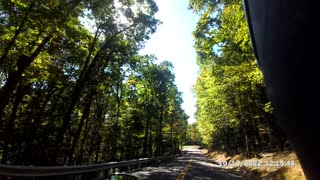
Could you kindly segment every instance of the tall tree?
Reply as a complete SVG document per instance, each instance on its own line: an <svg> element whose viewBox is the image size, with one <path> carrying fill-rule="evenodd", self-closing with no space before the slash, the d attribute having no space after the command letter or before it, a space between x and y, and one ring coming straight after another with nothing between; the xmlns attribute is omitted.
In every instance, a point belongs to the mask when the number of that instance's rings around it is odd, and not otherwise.
<svg viewBox="0 0 320 180"><path fill-rule="evenodd" d="M115 1L109 0L67 1L63 0L43 1L8 1L2 0L0 4L0 152L1 163L21 165L62 165L91 164L109 161L146 157L171 153L175 153L179 147L172 148L172 144L181 144L181 139L186 129L187 117L181 107L182 101L181 95L174 83L173 66L168 62L155 64L156 59L151 56L139 56L138 52L152 33L154 33L159 22L154 16L158 9L154 1L150 0L128 0ZM167 148L161 147L168 144L169 141L171 146ZM171 128L168 134L167 127Z"/></svg>
<svg viewBox="0 0 320 180"><path fill-rule="evenodd" d="M262 75L256 63L255 57L252 51L248 30L241 1L213 1L189 0L190 9L201 16L193 33L195 40L195 45L197 52L197 62L200 68L200 73L195 88L195 93L197 97L197 111L196 115L198 123L198 128L205 144L213 148L230 152L245 152L249 155L252 155L264 148L271 147L276 144L270 142L271 137L277 139L277 144L278 148L282 148L285 142L285 138L274 117L270 103L266 97L265 92L265 86Z"/></svg>

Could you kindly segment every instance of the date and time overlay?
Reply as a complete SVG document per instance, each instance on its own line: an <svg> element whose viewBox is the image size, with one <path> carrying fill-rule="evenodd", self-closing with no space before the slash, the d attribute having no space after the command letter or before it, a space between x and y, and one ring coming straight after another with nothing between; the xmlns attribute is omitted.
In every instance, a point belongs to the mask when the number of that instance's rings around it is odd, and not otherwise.
<svg viewBox="0 0 320 180"><path fill-rule="evenodd" d="M231 160L229 161L217 161L218 165L221 167L257 167L255 168L264 167L291 167L295 166L295 161L293 160L255 160L242 160L244 161L236 160Z"/></svg>

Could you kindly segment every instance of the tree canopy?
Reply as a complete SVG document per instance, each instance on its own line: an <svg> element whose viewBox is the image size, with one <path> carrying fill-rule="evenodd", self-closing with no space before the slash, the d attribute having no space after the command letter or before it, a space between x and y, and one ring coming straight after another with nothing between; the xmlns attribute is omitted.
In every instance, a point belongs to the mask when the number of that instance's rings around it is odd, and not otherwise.
<svg viewBox="0 0 320 180"><path fill-rule="evenodd" d="M200 68L200 72L194 90L197 100L197 113L196 111L197 126L205 144L214 149L234 153L245 152L249 155L253 155L264 149L283 149L286 142L286 138L279 127L270 103L266 94L266 89L261 71L258 67L252 48L244 12L242 6L242 1L238 0L234 1L215 1L189 0L189 8L199 15L200 18L193 33L195 40L195 46L197 53L197 63Z"/></svg>
<svg viewBox="0 0 320 180"><path fill-rule="evenodd" d="M156 62L154 55L142 55L138 53L145 43L156 30L160 22L155 16L158 8L154 0L52 0L48 1L24 0L0 0L0 159L2 164L29 165L69 165L92 164L103 162L173 154L179 151L183 143L204 144L211 148L231 153L244 152L251 156L264 149L285 149L286 138L279 126L272 107L267 97L265 84L253 53L241 1L189 0L189 8L201 16L193 33L197 55L197 63L200 68L199 76L193 90L197 98L196 124L187 125L188 116L182 108L182 95L175 83L172 63L168 61Z"/></svg>
<svg viewBox="0 0 320 180"><path fill-rule="evenodd" d="M187 116L181 107L182 101L182 95L175 84L172 63L165 61L159 64L155 63L155 57L149 55L143 56L137 53L143 47L146 40L155 32L160 21L153 16L159 9L153 0L59 0L46 1L0 0L0 155L1 163L21 165L61 165L92 164L114 160L120 160L155 156L176 153L181 145L187 126Z"/></svg>

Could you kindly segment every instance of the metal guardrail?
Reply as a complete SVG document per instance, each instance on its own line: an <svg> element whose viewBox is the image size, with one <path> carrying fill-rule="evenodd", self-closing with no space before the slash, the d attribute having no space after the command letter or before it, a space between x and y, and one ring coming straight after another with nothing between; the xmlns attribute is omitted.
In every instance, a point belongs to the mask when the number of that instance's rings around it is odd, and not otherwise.
<svg viewBox="0 0 320 180"><path fill-rule="evenodd" d="M154 161L159 161L161 162L163 160L175 158L180 155L173 155L169 156L165 156L150 158L143 158L134 160L115 162L111 162L99 164L91 165L68 166L24 166L6 165L0 164L0 175L10 176L29 177L53 176L62 175L68 175L85 173L103 170L106 170L114 168L118 168L127 166L138 165Z"/></svg>

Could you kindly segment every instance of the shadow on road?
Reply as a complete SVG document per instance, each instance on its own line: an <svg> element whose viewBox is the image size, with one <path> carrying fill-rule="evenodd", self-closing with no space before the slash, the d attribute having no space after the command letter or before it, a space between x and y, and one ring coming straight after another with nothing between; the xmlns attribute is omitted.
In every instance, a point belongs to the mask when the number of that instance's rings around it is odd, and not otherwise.
<svg viewBox="0 0 320 180"><path fill-rule="evenodd" d="M195 180L207 180L211 179L218 180L238 180L243 178L237 175L230 170L218 166L220 165L216 162L207 158L203 151L194 147L183 150L183 155L173 162L165 164L160 164L160 166L154 167L148 167L134 173L133 174L139 177L139 179L155 180L162 179L175 180L179 177L178 179ZM186 169L186 166L188 163L190 164Z"/></svg>

